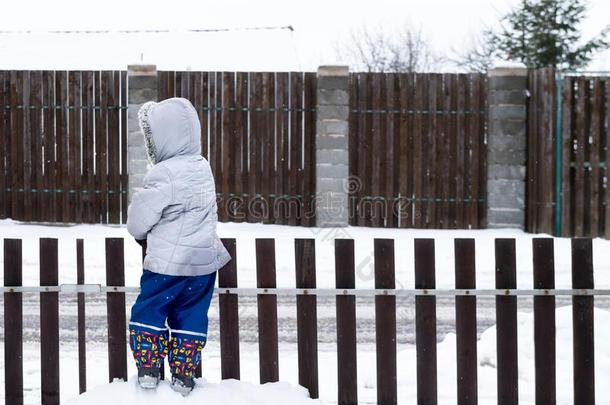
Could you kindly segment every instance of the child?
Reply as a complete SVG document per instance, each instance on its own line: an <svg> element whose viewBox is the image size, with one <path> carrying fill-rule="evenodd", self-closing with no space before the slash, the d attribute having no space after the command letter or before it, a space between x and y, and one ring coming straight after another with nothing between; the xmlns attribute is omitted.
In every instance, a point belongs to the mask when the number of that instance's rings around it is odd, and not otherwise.
<svg viewBox="0 0 610 405"><path fill-rule="evenodd" d="M201 156L200 135L201 130L197 112L189 101L183 98L171 98L158 103L149 101L141 107L138 114L140 127L144 135L149 160L153 166L145 177L142 189L133 196L128 212L127 229L137 241L147 240L147 248L140 285L141 291L131 311L130 328L130 344L138 369L138 382L142 388L155 389L159 382L161 361L167 354L172 375L171 388L186 396L195 386L193 374L200 360L201 351L206 342L208 321L207 314L214 289L216 272L231 259L216 233L217 213L215 186L209 163Z"/></svg>

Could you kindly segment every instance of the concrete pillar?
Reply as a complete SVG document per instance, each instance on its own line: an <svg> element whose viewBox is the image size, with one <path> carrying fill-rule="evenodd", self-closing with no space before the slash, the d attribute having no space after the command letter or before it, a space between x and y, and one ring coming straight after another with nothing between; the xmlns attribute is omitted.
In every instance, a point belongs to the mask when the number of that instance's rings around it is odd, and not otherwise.
<svg viewBox="0 0 610 405"><path fill-rule="evenodd" d="M349 105L348 78L349 70L347 66L320 66L318 70L316 115L317 113L316 133L316 227L340 227L347 226L349 210L348 203L348 166L349 162L348 151L348 125Z"/></svg>
<svg viewBox="0 0 610 405"><path fill-rule="evenodd" d="M527 88L527 69L522 65L509 64L505 66L499 65L489 70L488 75L489 95L488 93L489 109L487 149L487 228L507 227L525 229L526 157L526 135L527 121L526 110Z"/></svg>
<svg viewBox="0 0 610 405"><path fill-rule="evenodd" d="M157 74L156 65L138 64L128 66L128 121L127 125L128 135L128 149L127 153L129 180L128 187L128 197L129 201L136 190L142 187L143 179L148 170L148 163L144 139L143 135L140 130L138 120L138 112L141 105L148 101L157 101Z"/></svg>

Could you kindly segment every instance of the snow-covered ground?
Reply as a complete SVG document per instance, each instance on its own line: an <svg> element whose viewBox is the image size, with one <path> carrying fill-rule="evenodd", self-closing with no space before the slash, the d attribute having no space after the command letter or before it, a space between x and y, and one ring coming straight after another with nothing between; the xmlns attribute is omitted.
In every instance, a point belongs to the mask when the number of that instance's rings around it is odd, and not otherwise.
<svg viewBox="0 0 610 405"><path fill-rule="evenodd" d="M319 404L320 401L310 399L306 390L300 386L296 388L286 383L271 383L260 386L250 383L233 380L227 380L217 383L200 383L188 397L183 398L171 390L168 384L164 382L159 387L156 392L148 392L138 389L134 381L126 382L116 382L107 386L98 387L69 402L68 405L98 405L117 404L146 405L178 403L186 405L191 404L222 405L226 404L271 405L283 405L287 404L298 405L310 405Z"/></svg>
<svg viewBox="0 0 610 405"><path fill-rule="evenodd" d="M494 288L493 239L499 237L514 237L517 245L518 287L533 288L531 239L537 236L513 230L454 231L377 229L352 227L336 230L253 224L219 224L219 236L237 238L237 259L239 286L255 287L254 239L271 237L276 239L278 283L279 287L294 287L294 238L315 238L318 287L334 287L333 238L352 237L355 241L358 288L373 288L373 238L395 238L397 283L400 288L412 288L414 284L413 265L413 238L436 238L437 287L453 288L454 278L453 240L457 237L476 238L477 284L478 288ZM0 222L0 238L22 238L24 242L24 285L38 285L38 237L55 237L59 239L60 283L76 282L75 238L85 238L86 283L105 283L103 238L108 237L126 237L126 285L136 286L141 272L139 247L122 227L81 225L72 227L27 225L5 220ZM204 378L192 401L214 403L216 397L231 399L226 392L249 397L245 403L255 403L256 399L267 394L271 398L287 398L295 404L304 401L303 392L296 388L298 384L296 344L293 339L280 337L280 380L286 384L258 387L258 345L252 340L241 343L241 380L255 385L220 382L220 361L216 330L211 330L212 337L203 357ZM95 397L103 397L114 403L138 403L131 382L93 390L107 383L107 356L103 323L105 312L103 297L93 295L88 297L87 316L101 319L98 323L88 321L87 378L91 395L71 404L97 404ZM60 313L61 335L61 402L65 404L78 395L77 353L74 335L75 307L71 297L62 295ZM439 404L455 404L456 381L455 358L455 336L452 332L452 300L438 304L439 320L444 329L438 348ZM323 403L336 403L337 382L336 346L332 339L334 306L329 302L319 309L321 336L319 348L320 395ZM569 300L562 300L557 311L557 383L559 404L572 403L572 324ZM529 298L519 298L519 387L521 403L534 404L534 387L533 320ZM358 336L358 382L360 403L376 403L376 381L374 336L359 323ZM479 396L481 404L496 404L495 329L493 325L482 333L478 342ZM610 404L610 394L601 382L610 376L610 347L606 343L610 338L610 311L597 308L595 325L597 392L599 404ZM414 403L416 396L415 346L404 336L398 336L398 386L399 403ZM25 334L24 356L26 404L39 404L40 393L39 342L31 330ZM595 284L597 288L610 288L610 241L594 239ZM570 241L557 238L555 247L557 288L570 288ZM37 294L25 294L24 316L37 326L38 298ZM399 335L412 328L412 302L406 299L398 308L407 314L399 319ZM479 314L490 326L488 312L493 311L493 300L480 299ZM294 321L294 308L284 315L280 307L280 317L287 317L283 323L290 327ZM358 305L358 318L370 316L370 306ZM172 393L165 387L156 398L163 404ZM0 366L0 399L3 395L4 369ZM609 305L602 298L596 298L596 307ZM0 359L4 358L4 345L0 342ZM129 361L129 375L135 375L135 369ZM256 325L239 325L245 332ZM157 405L148 394L146 404ZM0 268L4 259L0 248ZM331 331L322 336L324 327ZM211 328L217 328L217 323L211 322ZM135 298L128 295L128 304Z"/></svg>

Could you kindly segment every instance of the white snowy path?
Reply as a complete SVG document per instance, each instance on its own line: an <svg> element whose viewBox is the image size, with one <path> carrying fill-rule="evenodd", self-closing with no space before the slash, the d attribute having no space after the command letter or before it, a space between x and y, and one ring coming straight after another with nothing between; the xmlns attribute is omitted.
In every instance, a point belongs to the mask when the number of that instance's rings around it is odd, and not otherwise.
<svg viewBox="0 0 610 405"><path fill-rule="evenodd" d="M334 287L333 237L354 237L357 267L357 287L373 288L372 246L374 238L393 238L396 242L397 286L407 288L413 288L413 237L436 238L437 288L452 288L454 281L453 238L466 237L476 238L477 256L477 287L492 288L494 284L493 241L496 237L516 237L518 282L519 288L532 288L531 238L537 236L514 230L455 231L438 231L350 228L337 231L269 225L237 224L219 224L219 236L237 238L237 257L239 285L243 287L255 286L254 238L270 237L276 239L278 282L279 287L294 287L294 238L315 238L318 287ZM129 238L125 228L106 226L47 226L25 225L6 220L0 222L0 238L22 238L24 242L24 285L38 285L38 237L59 237L60 283L76 282L75 257L75 238L85 238L86 283L105 283L103 238L108 237L126 237L126 285L137 285L141 270L139 246ZM198 392L199 403L209 391L210 398L228 388L255 397L274 390L268 387L258 387L258 345L250 341L241 344L241 380L256 385L235 387L220 382L220 362L218 341L211 341L204 351L204 375L206 381ZM62 295L60 313L61 335L61 389L62 405L78 395L77 352L73 334L75 325L64 325L75 320L75 306L68 305L70 298ZM519 299L519 388L521 403L534 404L534 370L532 315L528 299ZM572 334L571 307L565 306L557 309L557 358L558 404L572 403ZM496 403L495 326L481 334L478 344L479 379L479 397L481 405ZM599 404L610 404L610 393L604 391L604 382L610 374L610 313L605 310L596 309L595 327L597 392ZM102 325L88 324L87 368L89 389L107 384L107 349ZM455 404L455 335L448 330L438 347L438 364L439 404ZM363 339L359 323L358 370L359 399L361 403L376 403L375 347L369 336ZM399 335L398 354L398 387L399 403L415 403L416 394L415 347ZM296 344L288 339L280 343L280 376L283 383L292 384L278 386L277 399L286 394L295 403L303 398L298 389ZM320 395L324 403L336 403L337 369L335 343L321 342L319 348ZM39 340L26 333L24 349L26 404L39 404L40 392ZM599 288L610 288L610 242L595 238L594 243L595 284ZM556 282L558 288L570 287L570 244L568 239L556 239L555 258L557 271ZM38 311L37 297L25 294L24 317L35 316ZM105 306L102 299L97 306L87 307L89 316L105 319ZM129 384L95 392L109 396L134 387ZM447 314L444 323L451 323L452 306L450 300L436 309ZM325 322L332 323L332 302L328 308L321 309L319 315L328 318ZM407 300L406 314L401 323L412 322L411 303ZM0 399L4 396L4 369L0 366ZM369 307L358 307L358 317L371 316ZM479 305L479 314L493 311L493 307ZM126 393L124 402L113 400L114 404L134 402ZM325 325L329 330L324 338L332 337L332 325ZM129 375L135 375L135 369L129 361ZM4 359L3 342L0 342L0 359ZM596 297L596 306L608 305ZM4 259L0 248L0 269Z"/></svg>

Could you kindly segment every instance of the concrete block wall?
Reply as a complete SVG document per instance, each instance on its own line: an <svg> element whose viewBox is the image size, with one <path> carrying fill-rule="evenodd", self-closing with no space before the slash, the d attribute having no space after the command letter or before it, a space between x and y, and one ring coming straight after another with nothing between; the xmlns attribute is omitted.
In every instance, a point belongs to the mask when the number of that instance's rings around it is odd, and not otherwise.
<svg viewBox="0 0 610 405"><path fill-rule="evenodd" d="M128 65L128 165L129 181L128 185L129 189L128 194L129 201L136 190L142 187L143 179L147 172L149 163L147 159L144 137L140 130L138 120L138 112L141 105L148 101L157 101L157 73L155 65L143 65Z"/></svg>
<svg viewBox="0 0 610 405"><path fill-rule="evenodd" d="M499 66L491 69L488 74L488 96L489 106L487 146L487 228L507 227L524 229L525 225L526 197L526 141L527 113L526 109L527 95L527 69L523 66L512 65L507 67Z"/></svg>
<svg viewBox="0 0 610 405"><path fill-rule="evenodd" d="M348 88L348 79L349 71L347 66L320 66L317 73L316 140L316 226L323 227L348 226L349 210L348 177L349 173L348 138L349 97Z"/></svg>

